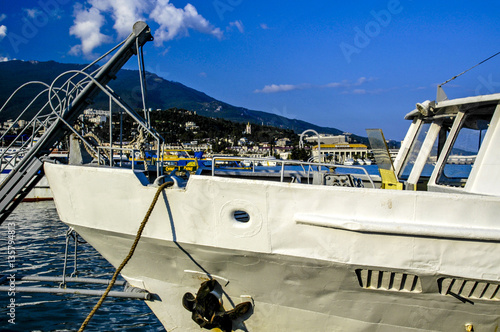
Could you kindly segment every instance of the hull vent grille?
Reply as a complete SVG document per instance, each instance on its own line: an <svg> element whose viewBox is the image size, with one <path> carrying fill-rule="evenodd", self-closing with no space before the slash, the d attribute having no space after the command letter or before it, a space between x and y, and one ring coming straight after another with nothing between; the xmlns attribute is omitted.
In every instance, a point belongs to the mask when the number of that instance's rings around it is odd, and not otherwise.
<svg viewBox="0 0 500 332"><path fill-rule="evenodd" d="M367 289L372 289L390 291L421 293L422 289L420 278L418 276L410 274L397 272L382 271L362 269L357 269L356 273L360 286Z"/></svg>
<svg viewBox="0 0 500 332"><path fill-rule="evenodd" d="M453 295L465 298L487 300L500 301L500 285L485 281L469 280L453 278L440 278L438 281L439 290L442 295Z"/></svg>

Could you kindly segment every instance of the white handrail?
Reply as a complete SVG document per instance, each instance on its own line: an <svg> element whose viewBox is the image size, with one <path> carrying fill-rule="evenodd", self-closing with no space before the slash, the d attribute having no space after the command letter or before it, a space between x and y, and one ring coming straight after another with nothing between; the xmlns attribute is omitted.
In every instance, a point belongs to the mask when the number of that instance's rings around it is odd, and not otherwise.
<svg viewBox="0 0 500 332"><path fill-rule="evenodd" d="M330 168L333 167L338 168L355 169L360 170L366 175L372 186L372 188L375 188L371 175L369 175L366 169L362 167L356 166L344 165L340 165L325 163L317 163L305 162L294 160L285 160L275 159L274 162L281 164L280 177L280 182L284 182L285 165L292 166L301 166L305 170L304 166L307 166L308 168L307 172L309 173L313 167L326 167ZM248 161L252 162L252 172L255 172L255 162L260 161L269 161L269 159L263 158L236 157L235 157L212 157L212 176L215 176L216 160L243 161Z"/></svg>

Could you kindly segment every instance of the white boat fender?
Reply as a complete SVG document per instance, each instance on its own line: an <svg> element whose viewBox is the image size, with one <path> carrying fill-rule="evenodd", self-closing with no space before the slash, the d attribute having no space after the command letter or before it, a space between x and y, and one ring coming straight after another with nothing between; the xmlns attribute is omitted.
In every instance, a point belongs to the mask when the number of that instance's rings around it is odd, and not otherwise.
<svg viewBox="0 0 500 332"><path fill-rule="evenodd" d="M192 312L192 318L201 328L209 329L218 328L224 332L231 332L232 330L233 321L243 316L249 312L252 307L251 302L244 302L237 305L231 310L227 311L223 308L221 298L222 288L215 278L202 283L196 297L191 293L185 293L182 299L182 303L185 309Z"/></svg>

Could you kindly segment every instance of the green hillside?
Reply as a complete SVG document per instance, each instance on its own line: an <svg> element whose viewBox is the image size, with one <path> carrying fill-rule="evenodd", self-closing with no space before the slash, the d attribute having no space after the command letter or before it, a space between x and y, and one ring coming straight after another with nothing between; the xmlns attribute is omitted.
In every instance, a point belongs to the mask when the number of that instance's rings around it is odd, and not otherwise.
<svg viewBox="0 0 500 332"><path fill-rule="evenodd" d="M148 87L147 106L153 109L162 109L177 108L195 111L200 115L209 117L220 118L236 122L262 124L295 131L296 133L300 133L307 129L313 129L321 133L342 134L343 131L335 128L321 127L301 120L291 119L274 114L233 106L213 98L204 93L188 87L180 83L166 80L153 73L147 73L147 83ZM52 61L44 62L14 60L0 63L0 101L2 105L16 88L28 81L40 81L49 84L59 75L65 71L82 69L84 65L74 64L65 64ZM138 71L130 70L120 70L116 79L108 84L117 94L133 108L142 109L142 104ZM17 98L4 110L0 114L0 121L16 118L32 98L44 88L33 85L23 89ZM102 93L95 101L94 108L99 109L108 109L108 98ZM359 141L366 141L361 137L353 137ZM58 86L63 82L58 80ZM37 104L42 105L41 101Z"/></svg>

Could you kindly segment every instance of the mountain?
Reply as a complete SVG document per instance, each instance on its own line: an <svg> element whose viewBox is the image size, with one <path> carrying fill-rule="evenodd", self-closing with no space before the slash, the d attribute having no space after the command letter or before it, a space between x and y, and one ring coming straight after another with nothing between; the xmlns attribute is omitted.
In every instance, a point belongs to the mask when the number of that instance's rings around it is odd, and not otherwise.
<svg viewBox="0 0 500 332"><path fill-rule="evenodd" d="M238 107L217 100L204 93L188 87L180 83L166 80L153 73L146 73L146 80L148 89L147 102L148 107L155 109L182 108L187 110L196 111L199 115L224 119L238 122L262 124L294 130L298 134L307 129L313 129L319 132L337 135L344 131L334 128L322 127L303 121L284 117L275 114ZM13 91L21 85L29 81L40 81L49 84L60 74L69 70L80 70L85 66L78 64L65 64L52 61L44 62L15 60L0 63L0 106L4 103ZM142 109L142 99L138 71L121 69L118 73L116 80L111 81L109 85L117 94L133 108ZM9 119L15 119L29 101L44 88L36 85L31 85L22 89L16 99L0 113L0 122ZM100 109L108 109L108 96L101 94L96 98L93 108ZM352 135L360 141L364 141L366 139ZM57 82L58 87L63 83L63 79ZM37 105L42 105L41 99ZM65 81L69 76L64 76Z"/></svg>

